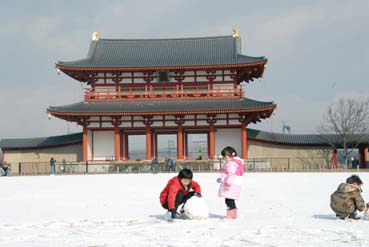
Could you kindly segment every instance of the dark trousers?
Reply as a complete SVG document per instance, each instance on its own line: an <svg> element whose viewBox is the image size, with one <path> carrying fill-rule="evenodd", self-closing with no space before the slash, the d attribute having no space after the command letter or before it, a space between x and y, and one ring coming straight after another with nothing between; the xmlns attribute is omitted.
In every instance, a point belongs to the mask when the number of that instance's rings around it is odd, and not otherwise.
<svg viewBox="0 0 369 247"><path fill-rule="evenodd" d="M226 204L228 209L231 210L237 208L235 202L235 200L233 199L226 198L225 201Z"/></svg>
<svg viewBox="0 0 369 247"><path fill-rule="evenodd" d="M178 206L182 204L186 203L186 201L192 197L193 195L194 197L195 192L193 191L190 192L186 195L184 195L182 191L179 191L176 196L175 203L175 208L177 211ZM162 205L164 207L162 208L168 209L168 198L166 202L166 203Z"/></svg>

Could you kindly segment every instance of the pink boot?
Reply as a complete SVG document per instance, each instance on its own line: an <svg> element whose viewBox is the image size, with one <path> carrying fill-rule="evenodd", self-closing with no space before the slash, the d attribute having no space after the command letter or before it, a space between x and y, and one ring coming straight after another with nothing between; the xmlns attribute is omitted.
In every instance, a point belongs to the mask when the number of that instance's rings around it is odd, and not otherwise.
<svg viewBox="0 0 369 247"><path fill-rule="evenodd" d="M223 218L226 219L237 219L237 208L236 208L229 210L228 208L227 211L227 215Z"/></svg>
<svg viewBox="0 0 369 247"><path fill-rule="evenodd" d="M233 219L237 219L238 215L237 216L238 212L237 208L233 208L235 209L230 210L234 212L232 212L232 217Z"/></svg>
<svg viewBox="0 0 369 247"><path fill-rule="evenodd" d="M233 218L233 214L232 211L234 210L231 210L227 209L227 215L222 219L232 219Z"/></svg>

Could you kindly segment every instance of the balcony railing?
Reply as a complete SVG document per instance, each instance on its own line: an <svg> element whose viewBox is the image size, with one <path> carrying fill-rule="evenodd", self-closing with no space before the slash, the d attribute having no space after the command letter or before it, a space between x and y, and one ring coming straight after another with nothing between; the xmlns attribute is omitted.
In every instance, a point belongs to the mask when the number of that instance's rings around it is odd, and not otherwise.
<svg viewBox="0 0 369 247"><path fill-rule="evenodd" d="M240 98L244 97L244 90L241 88L230 88L215 87L211 88L201 88L187 89L183 88L163 89L148 88L150 89L142 88L130 88L125 90L119 91L110 88L102 89L85 89L84 100L87 101L114 100L144 100L167 99L178 99L201 98Z"/></svg>

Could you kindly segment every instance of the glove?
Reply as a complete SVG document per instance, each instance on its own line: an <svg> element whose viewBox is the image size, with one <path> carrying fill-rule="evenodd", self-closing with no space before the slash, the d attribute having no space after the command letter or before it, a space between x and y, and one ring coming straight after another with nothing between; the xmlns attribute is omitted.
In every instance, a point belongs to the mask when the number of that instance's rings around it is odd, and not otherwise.
<svg viewBox="0 0 369 247"><path fill-rule="evenodd" d="M171 218L173 219L177 218L177 213L176 209L172 209L170 210L171 214Z"/></svg>
<svg viewBox="0 0 369 247"><path fill-rule="evenodd" d="M199 193L196 193L195 191L194 196L201 197L203 196Z"/></svg>

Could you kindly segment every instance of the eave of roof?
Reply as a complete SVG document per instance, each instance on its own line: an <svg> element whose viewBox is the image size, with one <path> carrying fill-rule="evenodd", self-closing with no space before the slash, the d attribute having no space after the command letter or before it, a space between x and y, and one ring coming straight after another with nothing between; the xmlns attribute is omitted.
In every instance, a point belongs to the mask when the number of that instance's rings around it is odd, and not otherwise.
<svg viewBox="0 0 369 247"><path fill-rule="evenodd" d="M267 132L254 129L248 129L248 137L249 139L261 142L275 144L285 145L308 146L315 146L319 145L324 146L329 146L333 144L338 145L341 143L339 135L331 134L326 136L319 134L287 134L271 132ZM363 134L361 135L354 135L351 139L358 143L363 144L369 144L369 134Z"/></svg>
<svg viewBox="0 0 369 247"><path fill-rule="evenodd" d="M82 142L82 133L75 133L73 134L64 135L45 137L32 138L12 139L4 139L0 140L0 148L4 150L15 149L25 149L36 148L55 147L69 145L77 144Z"/></svg>
<svg viewBox="0 0 369 247"><path fill-rule="evenodd" d="M48 112L53 115L87 116L98 115L103 115L114 116L118 115L122 116L133 115L170 115L193 114L206 114L217 113L215 114L238 112L255 112L269 110L274 110L276 106L273 102L263 102L245 98L240 99L234 98L222 98L210 99L206 99L168 100L153 100L131 101L104 101L82 102L65 106L53 107L49 107Z"/></svg>

